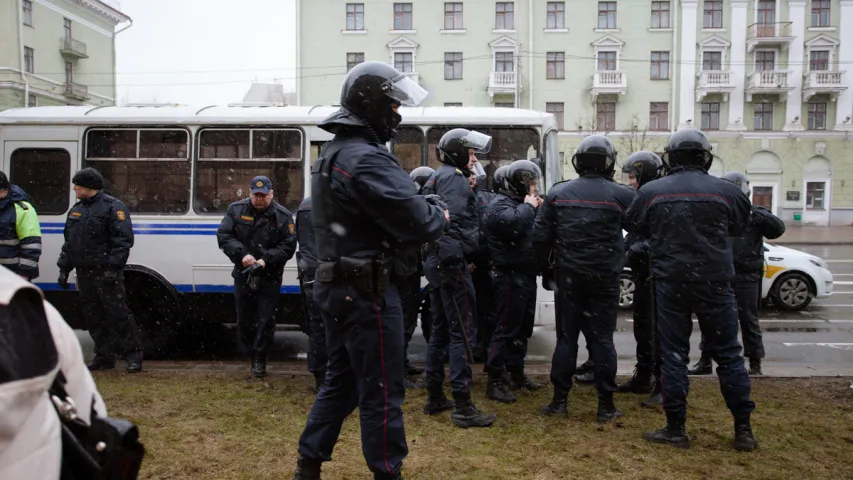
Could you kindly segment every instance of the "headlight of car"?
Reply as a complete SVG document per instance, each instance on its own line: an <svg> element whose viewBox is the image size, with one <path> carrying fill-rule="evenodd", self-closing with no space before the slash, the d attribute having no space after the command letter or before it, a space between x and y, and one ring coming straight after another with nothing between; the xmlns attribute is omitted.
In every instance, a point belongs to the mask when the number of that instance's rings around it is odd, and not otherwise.
<svg viewBox="0 0 853 480"><path fill-rule="evenodd" d="M810 258L809 261L817 267L826 269L827 268L826 263L821 259L816 257L814 258Z"/></svg>

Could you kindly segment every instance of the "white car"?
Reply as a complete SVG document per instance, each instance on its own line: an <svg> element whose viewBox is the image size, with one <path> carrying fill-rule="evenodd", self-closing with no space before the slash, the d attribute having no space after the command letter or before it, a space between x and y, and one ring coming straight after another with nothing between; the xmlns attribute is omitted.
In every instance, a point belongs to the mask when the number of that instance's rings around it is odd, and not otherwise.
<svg viewBox="0 0 853 480"><path fill-rule="evenodd" d="M813 255L786 247L764 243L765 272L762 281L762 300L771 300L781 310L798 311L807 307L814 298L825 298L831 296L833 289L833 276L822 259ZM633 306L634 285L627 267L620 277L621 294L620 299L620 308L629 309Z"/></svg>

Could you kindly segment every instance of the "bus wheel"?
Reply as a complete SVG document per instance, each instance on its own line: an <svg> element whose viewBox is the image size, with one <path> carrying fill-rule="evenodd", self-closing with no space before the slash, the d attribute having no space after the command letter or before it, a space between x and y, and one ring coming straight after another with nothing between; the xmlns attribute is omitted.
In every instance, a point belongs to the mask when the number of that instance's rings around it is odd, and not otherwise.
<svg viewBox="0 0 853 480"><path fill-rule="evenodd" d="M128 299L128 305L135 317L139 330L145 358L155 359L170 356L175 353L173 349L179 329L179 309L178 294L170 284L157 273L143 267L137 267L125 270L125 281Z"/></svg>

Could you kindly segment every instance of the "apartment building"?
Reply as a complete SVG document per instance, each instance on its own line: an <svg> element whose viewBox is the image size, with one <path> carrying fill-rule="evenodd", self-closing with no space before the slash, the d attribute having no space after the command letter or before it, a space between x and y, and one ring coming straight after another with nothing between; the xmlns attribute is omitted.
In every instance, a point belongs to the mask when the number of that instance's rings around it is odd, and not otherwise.
<svg viewBox="0 0 853 480"><path fill-rule="evenodd" d="M853 224L853 175L851 132L853 123L853 72L845 71L853 61L853 0L686 0L464 1L302 0L297 2L297 97L300 104L330 104L338 102L341 80L352 66L367 59L388 62L416 80L430 92L426 105L518 107L553 112L561 128L560 143L563 156L570 159L578 142L592 131L613 136L623 158L640 148L661 151L669 131L689 126L701 128L711 136L717 157L711 172L746 171L753 183L752 199L793 223L824 224Z"/></svg>
<svg viewBox="0 0 853 480"><path fill-rule="evenodd" d="M97 0L0 0L0 110L24 106L89 105L114 105L116 96L115 55L115 36L130 25L131 19L113 7ZM128 24L116 32L116 27L124 22Z"/></svg>

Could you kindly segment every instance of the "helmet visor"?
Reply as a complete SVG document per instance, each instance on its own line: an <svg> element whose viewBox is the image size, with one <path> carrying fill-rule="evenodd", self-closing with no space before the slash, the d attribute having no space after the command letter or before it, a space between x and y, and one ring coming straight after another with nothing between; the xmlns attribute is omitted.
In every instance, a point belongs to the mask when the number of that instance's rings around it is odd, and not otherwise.
<svg viewBox="0 0 853 480"><path fill-rule="evenodd" d="M462 145L465 147L474 149L476 153L485 154L490 151L492 141L492 137L476 131L470 131L467 135L460 140Z"/></svg>
<svg viewBox="0 0 853 480"><path fill-rule="evenodd" d="M390 89L386 91L386 95L395 100L404 106L411 107L417 106L427 97L428 92L406 75L402 75L391 82Z"/></svg>
<svg viewBox="0 0 853 480"><path fill-rule="evenodd" d="M486 177L486 173L479 161L476 161L473 168L473 173L475 177L479 179L481 178L485 178Z"/></svg>

